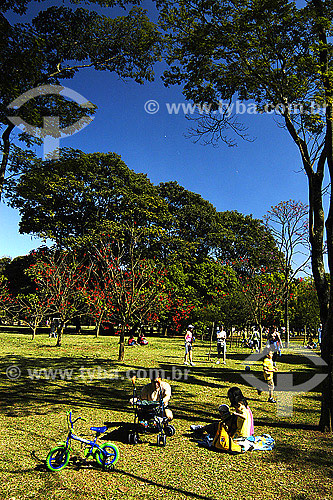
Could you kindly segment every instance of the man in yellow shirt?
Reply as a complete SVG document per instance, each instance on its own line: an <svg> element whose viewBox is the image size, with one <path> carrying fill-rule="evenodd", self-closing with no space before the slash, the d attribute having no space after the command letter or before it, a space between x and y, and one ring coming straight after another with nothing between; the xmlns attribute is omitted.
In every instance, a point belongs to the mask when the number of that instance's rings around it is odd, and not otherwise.
<svg viewBox="0 0 333 500"><path fill-rule="evenodd" d="M266 356L263 362L263 369L265 381L267 382L269 395L268 402L275 403L277 403L276 402L273 397L274 385L273 375L276 370L277 372L277 367L274 367L273 360L273 352L269 351Z"/></svg>

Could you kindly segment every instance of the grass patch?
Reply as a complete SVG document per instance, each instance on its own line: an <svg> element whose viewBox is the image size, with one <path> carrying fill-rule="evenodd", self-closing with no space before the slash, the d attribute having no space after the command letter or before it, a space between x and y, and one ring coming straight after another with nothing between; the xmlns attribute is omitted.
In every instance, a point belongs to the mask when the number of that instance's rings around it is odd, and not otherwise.
<svg viewBox="0 0 333 500"><path fill-rule="evenodd" d="M117 431L121 423L131 422L133 418L128 402L131 395L130 371L157 367L165 369L168 377L173 369L183 370L183 339L151 339L148 347L125 348L125 363L117 363L118 339L114 337L66 336L62 348L54 348L55 340L39 334L33 342L28 335L1 333L0 337L1 361L1 393L0 426L2 433L2 458L0 468L0 498L8 500L39 499L63 499L70 500L97 499L230 500L268 500L277 498L295 500L331 499L333 495L333 438L317 431L320 412L320 395L317 390L294 397L293 416L277 416L275 406L266 402L267 392L259 397L254 389L246 385L242 377L249 352L243 349L229 348L227 365L216 365L214 356L208 363L208 344L197 342L194 351L195 367L191 368L186 379L172 381L172 407L175 417L176 435L168 440L165 448L156 447L156 435L142 436L143 442L135 446L128 445ZM248 399L255 418L255 434L269 433L276 439L276 448L271 452L253 452L238 456L231 456L199 448L191 439L188 431L190 423L206 423L217 417L217 405L227 401L227 389L234 385L239 385ZM66 436L66 412L71 408L76 416L83 416L87 421L77 423L75 429L82 437L91 435L90 426L109 423L109 431L104 437L115 442L120 450L120 458L113 472L105 472L97 468L80 467L72 463L62 471L52 474L31 453L44 460L49 450ZM292 372L300 381L313 375L315 367L305 357L286 350L279 363L279 371ZM5 371L11 366L19 367L21 374L20 378L10 380ZM81 456L80 443L73 442L73 456ZM251 372L261 372L261 362L253 362ZM53 381L50 370L69 370L56 373ZM139 388L149 380L138 380ZM7 373L12 376L16 373L13 369Z"/></svg>

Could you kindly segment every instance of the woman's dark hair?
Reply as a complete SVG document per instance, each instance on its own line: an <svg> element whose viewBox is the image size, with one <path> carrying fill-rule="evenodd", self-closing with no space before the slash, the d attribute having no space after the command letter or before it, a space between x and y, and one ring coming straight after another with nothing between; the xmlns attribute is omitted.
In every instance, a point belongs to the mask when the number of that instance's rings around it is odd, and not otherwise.
<svg viewBox="0 0 333 500"><path fill-rule="evenodd" d="M239 403L243 403L245 407L249 407L246 399L243 395L241 390L237 387L233 387L229 389L227 394L231 404L233 407L237 407Z"/></svg>

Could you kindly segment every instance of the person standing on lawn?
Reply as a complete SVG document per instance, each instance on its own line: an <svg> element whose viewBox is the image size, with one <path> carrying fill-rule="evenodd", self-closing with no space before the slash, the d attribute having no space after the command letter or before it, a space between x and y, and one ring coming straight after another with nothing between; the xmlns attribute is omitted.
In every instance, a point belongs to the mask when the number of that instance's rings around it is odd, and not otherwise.
<svg viewBox="0 0 333 500"><path fill-rule="evenodd" d="M265 357L263 362L263 366L264 378L267 383L269 396L268 401L268 402L272 403L276 403L276 402L273 397L274 386L274 382L273 378L274 374L277 370L273 363L273 352L269 351Z"/></svg>
<svg viewBox="0 0 333 500"><path fill-rule="evenodd" d="M219 364L220 362L221 354L223 357L223 364L226 364L226 341L227 335L223 328L223 326L220 327L222 328L217 330L217 354L218 358L215 364Z"/></svg>
<svg viewBox="0 0 333 500"><path fill-rule="evenodd" d="M193 331L194 327L193 325L189 325L186 332L185 337L185 349L184 364L194 366L194 364L192 358L192 351L194 338L193 335ZM188 363L187 359L189 359L189 363Z"/></svg>
<svg viewBox="0 0 333 500"><path fill-rule="evenodd" d="M270 326L267 342L267 348L272 351L272 357L274 365L275 366L276 365L277 355L281 356L282 343L280 335L278 331L275 326L271 327Z"/></svg>

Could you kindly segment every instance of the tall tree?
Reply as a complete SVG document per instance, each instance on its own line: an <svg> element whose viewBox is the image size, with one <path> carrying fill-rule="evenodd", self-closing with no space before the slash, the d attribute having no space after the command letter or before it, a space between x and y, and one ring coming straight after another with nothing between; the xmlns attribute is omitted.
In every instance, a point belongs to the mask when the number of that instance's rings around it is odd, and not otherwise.
<svg viewBox="0 0 333 500"><path fill-rule="evenodd" d="M230 265L234 261L238 269L240 262L246 262L250 265L255 266L263 266L268 265L272 268L273 262L277 261L278 253L276 242L271 232L260 219L255 219L250 215L244 215L236 211L218 212L219 231L216 240L215 251L219 260L227 261Z"/></svg>
<svg viewBox="0 0 333 500"><path fill-rule="evenodd" d="M300 201L289 200L272 207L264 217L265 221L276 241L279 249L279 266L284 278L284 312L285 338L287 346L289 345L289 307L290 287L295 277L306 265L310 258L308 250L308 207Z"/></svg>
<svg viewBox="0 0 333 500"><path fill-rule="evenodd" d="M140 83L153 78L152 66L158 57L158 44L159 36L155 26L148 18L144 10L134 6L126 15L113 18L80 7L74 10L63 6L52 6L41 12L29 23L19 23L12 25L0 12L0 54L1 58L0 99L0 118L2 138L2 158L0 170L0 197L2 192L6 171L11 155L11 136L15 126L9 119L7 106L27 91L46 84L61 85L64 81L72 78L80 70L87 68L114 72L122 78L131 78ZM19 114L30 124L40 126L45 116L59 116L64 124L73 123L78 115L78 106L61 98L40 96L36 99L32 99L19 109ZM20 12L24 11L28 2L13 2L9 1L1 8L13 7ZM29 144L34 139L24 132L18 136ZM111 5L117 2L96 1L101 4ZM82 113L86 114L90 111L85 108Z"/></svg>
<svg viewBox="0 0 333 500"><path fill-rule="evenodd" d="M131 326L143 323L156 322L167 298L164 281L165 277L165 269L151 259L145 259L142 254L141 240L149 230L137 229L134 224L123 224L122 226L114 227L113 231L105 235L91 247L92 269L105 295L106 312L106 319L120 326L119 347L119 353L118 360L123 362L125 353L124 348L125 336ZM100 301L99 293L95 300Z"/></svg>
<svg viewBox="0 0 333 500"><path fill-rule="evenodd" d="M302 5L288 0L242 0L235 2L228 0L185 0L176 3L161 0L161 20L168 42L168 61L171 67L165 75L166 84L182 84L185 96L196 103L210 103L210 111L197 126L196 131L203 138L207 133L210 141L228 140L228 130L237 131L237 117L233 116L220 105L221 101L229 103L235 97L242 101L250 101L259 111L278 110L281 121L300 153L302 166L308 178L309 194L309 233L312 267L323 322L322 356L328 365L328 376L323 384L322 403L320 426L322 430L333 431L333 363L332 359L333 339L333 289L329 287L325 274L323 251L324 232L326 228L329 271L333 276L333 198L331 194L326 222L322 196L325 166L328 167L329 183L333 175L333 114L332 31L333 5L331 1L311 0ZM324 113L318 112L318 107L323 107Z"/></svg>
<svg viewBox="0 0 333 500"><path fill-rule="evenodd" d="M165 262L180 258L184 261L196 260L203 261L210 253L212 249L218 228L217 211L213 205L198 194L190 191L181 186L175 181L160 183L157 187L158 193L167 204L170 216L165 227L165 244L162 246L161 257Z"/></svg>
<svg viewBox="0 0 333 500"><path fill-rule="evenodd" d="M60 160L35 160L26 166L20 178L12 185L11 192L8 196L13 207L18 208L21 214L20 233L33 233L42 237L49 237L61 246L79 238L84 239L101 232L112 222L122 223L130 221L138 227L148 227L152 224L159 225L167 212L167 206L158 195L155 188L144 174L136 173L128 168L119 155L112 153L84 153L78 150L65 149L61 151ZM149 247L149 240L145 243Z"/></svg>
<svg viewBox="0 0 333 500"><path fill-rule="evenodd" d="M59 317L60 321L57 338L57 347L61 347L62 343L64 328L70 321L85 314L87 310L85 299L84 290L89 279L89 271L84 264L84 258L79 257L75 251L64 251L55 249L47 250L38 252L36 262L31 265L26 273L35 281L37 287L42 293L39 297L42 307L46 309L50 315Z"/></svg>

